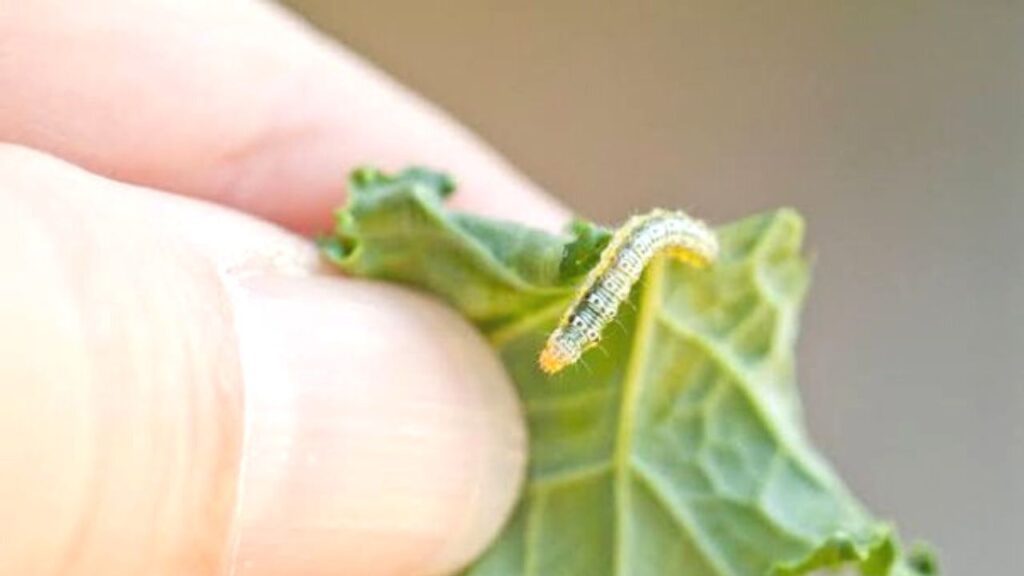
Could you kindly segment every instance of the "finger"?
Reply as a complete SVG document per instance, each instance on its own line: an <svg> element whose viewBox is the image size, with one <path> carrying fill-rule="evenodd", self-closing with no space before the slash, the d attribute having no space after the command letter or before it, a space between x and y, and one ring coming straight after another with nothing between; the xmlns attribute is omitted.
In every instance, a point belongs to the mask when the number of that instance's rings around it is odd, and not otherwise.
<svg viewBox="0 0 1024 576"><path fill-rule="evenodd" d="M357 165L370 164L392 169L415 163L452 171L463 186L455 200L473 211L521 220L550 228L564 221L565 212L474 137L435 109L339 47L332 45L277 7L253 0L161 0L150 2L101 0L82 5L54 0L0 5L0 138L46 150L108 177L217 201L302 231L325 229L333 209L342 201L345 174Z"/></svg>
<svg viewBox="0 0 1024 576"><path fill-rule="evenodd" d="M0 534L0 574L220 574L228 568L238 575L288 574L419 575L445 573L464 563L486 546L510 508L523 475L524 435L512 389L494 355L476 333L446 308L412 292L320 275L308 245L273 227L212 206L107 181L25 149L1 147L0 158L0 264L6 272L0 290Z"/></svg>

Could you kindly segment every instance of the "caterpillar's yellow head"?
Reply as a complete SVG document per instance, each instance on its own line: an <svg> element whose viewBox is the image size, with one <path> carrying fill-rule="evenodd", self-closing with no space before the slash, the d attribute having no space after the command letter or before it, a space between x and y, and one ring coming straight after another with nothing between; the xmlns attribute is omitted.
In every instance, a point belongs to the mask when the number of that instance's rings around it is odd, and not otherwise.
<svg viewBox="0 0 1024 576"><path fill-rule="evenodd" d="M568 345L563 339L557 336L558 330L548 340L538 359L539 366L544 373L551 375L559 372L568 366L576 362L582 352Z"/></svg>
<svg viewBox="0 0 1024 576"><path fill-rule="evenodd" d="M544 373L551 375L560 371L566 367L570 362L565 356L559 353L558 349L547 345L542 351L539 357L538 362L539 366Z"/></svg>

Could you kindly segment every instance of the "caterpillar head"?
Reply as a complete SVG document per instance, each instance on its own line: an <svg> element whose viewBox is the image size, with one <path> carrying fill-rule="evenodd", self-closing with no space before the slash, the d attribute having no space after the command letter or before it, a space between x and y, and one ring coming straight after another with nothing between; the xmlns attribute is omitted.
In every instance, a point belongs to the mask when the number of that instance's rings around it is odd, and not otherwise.
<svg viewBox="0 0 1024 576"><path fill-rule="evenodd" d="M538 359L538 364L542 371L549 375L557 373L566 367L577 361L582 353L582 348L570 345L562 338L558 336L559 331L555 331L548 340Z"/></svg>

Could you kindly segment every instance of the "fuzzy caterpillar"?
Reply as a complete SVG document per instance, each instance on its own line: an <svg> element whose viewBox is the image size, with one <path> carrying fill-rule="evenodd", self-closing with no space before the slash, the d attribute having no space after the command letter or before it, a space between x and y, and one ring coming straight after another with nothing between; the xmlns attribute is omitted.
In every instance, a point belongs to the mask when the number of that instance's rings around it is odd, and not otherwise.
<svg viewBox="0 0 1024 576"><path fill-rule="evenodd" d="M647 264L662 251L695 267L706 267L717 258L719 247L713 232L701 221L694 219L679 211L655 210L647 214L633 217L617 231L601 254L599 262L590 272L556 328L549 337L538 361L541 370L548 374L554 374L577 361L586 350L598 344L603 330L615 317L620 306L628 297L633 286L640 278Z"/></svg>

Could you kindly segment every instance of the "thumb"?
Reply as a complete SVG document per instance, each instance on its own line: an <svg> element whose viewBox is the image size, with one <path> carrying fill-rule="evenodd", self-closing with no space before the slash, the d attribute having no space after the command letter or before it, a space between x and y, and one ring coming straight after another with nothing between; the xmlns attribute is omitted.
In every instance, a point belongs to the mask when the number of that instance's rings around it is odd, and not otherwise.
<svg viewBox="0 0 1024 576"><path fill-rule="evenodd" d="M402 289L317 274L317 255L303 242L273 227L213 206L107 181L26 149L0 147L0 263L8 273L0 286L0 534L0 574L273 574L422 575L452 572L482 550L510 510L521 481L525 440L518 408L501 365L475 332L445 307Z"/></svg>

